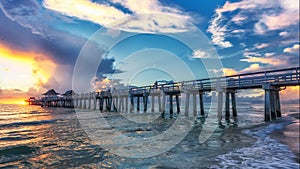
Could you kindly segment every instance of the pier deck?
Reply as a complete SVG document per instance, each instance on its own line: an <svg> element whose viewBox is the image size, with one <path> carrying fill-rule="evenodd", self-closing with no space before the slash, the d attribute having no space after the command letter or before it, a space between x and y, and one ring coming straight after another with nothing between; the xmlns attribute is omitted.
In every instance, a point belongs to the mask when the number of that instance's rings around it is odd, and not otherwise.
<svg viewBox="0 0 300 169"><path fill-rule="evenodd" d="M225 117L227 121L230 116L230 98L231 100L232 116L237 116L236 103L236 98L235 94L237 90L258 89L263 89L265 92L265 121L269 121L278 117L281 117L280 98L279 90L283 90L288 86L300 86L300 67L291 68L248 73L229 76L217 77L195 80L152 85L137 87L132 87L128 89L110 90L99 92L95 92L85 93L77 95L73 95L71 100L69 99L59 98L43 99L43 105L54 106L59 106L70 105L75 108L90 109L95 109L111 111L128 112L140 111L140 105L143 107L142 111L147 113L150 101L151 108L151 112L154 112L155 107L155 103L158 103L158 111L164 114L167 106L169 109L170 115L173 115L173 98L175 98L177 113L180 113L180 98L185 104L185 115L189 116L190 100L190 96L192 96L192 107L193 116L197 116L197 100L200 108L200 115L204 115L203 95L208 92L216 92L217 98L217 112L220 120L222 116L223 106L223 97L225 94ZM152 99L149 101L149 96ZM106 109L103 108L105 104Z"/></svg>

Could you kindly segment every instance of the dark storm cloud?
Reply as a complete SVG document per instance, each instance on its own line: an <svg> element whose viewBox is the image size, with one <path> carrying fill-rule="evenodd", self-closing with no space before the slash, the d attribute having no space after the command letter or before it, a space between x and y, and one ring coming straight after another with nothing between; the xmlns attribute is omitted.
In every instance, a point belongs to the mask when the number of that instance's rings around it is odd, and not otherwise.
<svg viewBox="0 0 300 169"><path fill-rule="evenodd" d="M97 72L99 73L106 74L120 73L123 71L116 69L113 68L113 67L115 60L114 58L106 58L102 60L100 64Z"/></svg>
<svg viewBox="0 0 300 169"><path fill-rule="evenodd" d="M48 30L53 36L49 38L42 37L36 34L33 34L30 29L23 27L17 23L4 16L2 11L0 11L0 35L1 43L7 44L10 48L17 49L27 51L35 51L43 53L50 55L55 62L62 64L72 64L74 63L81 48L85 42L85 39L72 35L65 33L60 32L53 30Z"/></svg>
<svg viewBox="0 0 300 169"><path fill-rule="evenodd" d="M54 24L58 24L61 22L76 22L78 21L73 21L69 18L67 19L62 16L55 14L48 15L39 13L41 6L34 1L18 1L15 0L11 1L1 1L0 20L0 35L1 43L3 43L14 49L28 51L35 51L47 54L58 64L65 64L74 65L77 58L81 50L87 39L67 32L54 29L48 25ZM99 67L100 67L98 72L101 74L119 72L115 70L113 68L114 59L103 59ZM76 24L80 27L81 22ZM43 58L34 58L38 60Z"/></svg>
<svg viewBox="0 0 300 169"><path fill-rule="evenodd" d="M82 48L88 39L84 37L73 32L70 27L67 26L62 30L55 27L62 23L72 23L73 27L76 26L80 27L87 23L85 22L73 21L72 18L66 18L50 11L43 11L42 13L49 13L46 15L41 13L39 3L29 3L33 1L20 1L16 6L12 3L3 4L9 1L0 1L0 44L7 46L12 50L19 51L40 53L47 56L56 63L56 68L55 72L48 82L37 84L42 89L55 88L63 91L70 88L73 74L73 69ZM99 72L103 78L103 74L115 72L117 71L113 69L114 60L108 59L103 59L100 65ZM98 59L103 51L96 50L95 54ZM35 60L38 62L44 59L43 57L35 56ZM81 68L82 77L86 76L85 70ZM89 83L92 77L85 82ZM96 49L95 45L92 51Z"/></svg>
<svg viewBox="0 0 300 169"><path fill-rule="evenodd" d="M98 68L97 73L97 77L100 79L106 78L106 75L110 75L124 72L122 70L116 69L114 67L115 59L113 58L105 58L104 60L103 58Z"/></svg>
<svg viewBox="0 0 300 169"><path fill-rule="evenodd" d="M84 38L64 32L58 31L52 28L45 24L45 22L50 22L55 19L55 17L51 18L48 17L44 18L39 17L38 10L40 8L36 2L30 1L14 1L13 2L9 1L1 1L0 20L0 43L3 43L14 49L28 51L34 51L46 54L50 56L56 63L63 64L74 64L82 46L83 46L86 40Z"/></svg>

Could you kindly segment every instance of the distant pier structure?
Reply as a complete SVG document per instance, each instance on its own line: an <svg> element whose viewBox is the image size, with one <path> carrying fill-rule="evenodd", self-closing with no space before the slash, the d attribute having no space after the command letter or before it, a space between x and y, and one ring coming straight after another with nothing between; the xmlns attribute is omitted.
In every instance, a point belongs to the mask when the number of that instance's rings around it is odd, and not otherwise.
<svg viewBox="0 0 300 169"><path fill-rule="evenodd" d="M266 92L264 101L265 109L264 120L269 121L281 117L280 96L279 92L289 86L300 86L300 67L292 68L257 72L227 76L194 80L179 82L170 82L161 84L155 83L154 85L108 90L96 92L77 94L73 91L66 92L63 97L59 97L57 92L52 89L42 95L45 95L41 100L42 106L74 107L80 109L98 109L101 111L117 111L123 113L133 113L160 112L164 114L168 111L171 117L175 112L180 113L183 106L185 116L205 116L203 96L209 92L216 92L217 115L220 121L222 116L223 108L225 109L225 119L229 120L231 111L233 117L237 117L236 98L236 92L241 90L256 89L262 89Z"/></svg>
<svg viewBox="0 0 300 169"><path fill-rule="evenodd" d="M26 100L24 101L29 105L40 105L40 100L39 100L34 97L30 97Z"/></svg>

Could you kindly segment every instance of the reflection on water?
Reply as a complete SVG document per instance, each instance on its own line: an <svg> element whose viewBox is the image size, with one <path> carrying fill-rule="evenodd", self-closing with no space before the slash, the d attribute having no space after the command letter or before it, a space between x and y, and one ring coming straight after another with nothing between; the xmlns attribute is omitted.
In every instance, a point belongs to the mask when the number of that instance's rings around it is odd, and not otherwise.
<svg viewBox="0 0 300 169"><path fill-rule="evenodd" d="M203 168L221 168L244 167L248 168L261 166L265 167L290 168L299 168L299 163L295 162L295 156L286 144L290 146L298 145L297 142L288 142L290 137L292 141L296 140L294 136L300 132L294 128L299 127L299 121L285 114L289 113L294 114L296 109L297 111L300 105L291 105L283 106L284 117L273 122L267 123L263 123L263 107L259 105L240 104L238 108L238 117L237 126L226 125L226 128L218 128L208 140L204 144L199 144L198 138L203 126L202 122L198 119L194 126L185 138L179 143L168 151L154 157L133 159L118 156L98 146L95 140L91 140L81 127L76 114L73 109L53 108L43 108L34 106L0 105L0 167L27 168L62 168L69 167L92 168ZM104 113L108 118L118 132L112 132L115 136L124 135L130 137L141 138L145 138L157 135L168 129L175 119L166 119L158 118L149 124L131 124L124 121L124 117L119 116L112 113ZM274 131L282 131L283 135L277 134L278 139L284 137L287 142L283 144L269 136ZM141 120L142 114L136 115L132 114L132 118ZM281 130L286 126L294 130ZM101 130L111 130L103 127ZM92 118L93 114L88 117Z"/></svg>

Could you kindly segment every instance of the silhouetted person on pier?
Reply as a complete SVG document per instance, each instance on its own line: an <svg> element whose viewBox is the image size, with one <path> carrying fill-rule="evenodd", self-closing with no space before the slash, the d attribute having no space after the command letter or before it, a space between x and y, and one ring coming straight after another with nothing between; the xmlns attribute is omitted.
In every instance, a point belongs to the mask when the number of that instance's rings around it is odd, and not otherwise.
<svg viewBox="0 0 300 169"><path fill-rule="evenodd" d="M158 83L159 82L155 81L154 86L155 89L158 89Z"/></svg>

